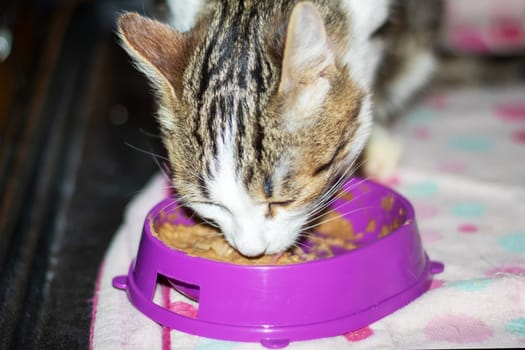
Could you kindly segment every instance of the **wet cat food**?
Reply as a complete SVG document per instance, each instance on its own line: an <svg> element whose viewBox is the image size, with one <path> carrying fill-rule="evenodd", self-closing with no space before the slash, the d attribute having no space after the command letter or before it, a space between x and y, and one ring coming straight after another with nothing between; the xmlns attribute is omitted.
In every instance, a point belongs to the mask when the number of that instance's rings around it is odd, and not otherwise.
<svg viewBox="0 0 525 350"><path fill-rule="evenodd" d="M217 228L204 224L197 224L190 226L165 222L154 230L154 234L170 248L183 251L192 256L196 256L212 260L241 264L262 265L283 265L311 261L316 259L334 256L337 251L357 249L355 242L358 237L354 233L351 223L342 218L337 212L328 212L320 221L322 223L302 241L283 253L272 255L265 255L255 258L249 258L242 255L227 243L223 236Z"/></svg>

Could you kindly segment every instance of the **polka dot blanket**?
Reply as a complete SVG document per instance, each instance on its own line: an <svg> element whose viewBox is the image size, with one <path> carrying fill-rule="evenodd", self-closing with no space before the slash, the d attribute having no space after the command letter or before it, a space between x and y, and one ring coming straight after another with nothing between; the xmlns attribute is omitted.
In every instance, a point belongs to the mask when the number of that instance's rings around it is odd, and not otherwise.
<svg viewBox="0 0 525 350"><path fill-rule="evenodd" d="M424 246L431 259L445 262L445 271L435 277L430 290L405 307L362 329L331 338L291 343L287 349L376 349L506 347L525 347L525 87L491 89L470 89L434 92L409 111L394 127L394 132L403 143L404 157L396 173L386 183L411 199L415 209ZM148 209L165 196L165 180L159 175L152 179L128 206L124 220L113 241L101 266L94 297L90 345L92 349L134 349L229 350L262 349L260 344L222 341L198 337L161 327L138 312L128 301L125 293L112 287L111 280L115 275L125 274L136 253L144 217ZM165 286L160 286L154 296L157 303L187 317L197 317L199 306Z"/></svg>

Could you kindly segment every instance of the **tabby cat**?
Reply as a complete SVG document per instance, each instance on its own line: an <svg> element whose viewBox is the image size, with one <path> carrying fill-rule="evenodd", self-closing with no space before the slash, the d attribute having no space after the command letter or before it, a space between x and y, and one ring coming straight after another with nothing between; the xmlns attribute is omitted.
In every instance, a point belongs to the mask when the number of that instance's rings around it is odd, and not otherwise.
<svg viewBox="0 0 525 350"><path fill-rule="evenodd" d="M155 89L159 103L158 120L173 172L173 184L182 201L203 217L217 224L230 244L246 256L277 253L291 246L327 205L338 187L353 171L374 127L373 114L383 116L398 108L423 85L435 65L431 39L436 16L426 7L437 3L432 0L316 0L309 2L290 0L218 0L214 1L179 1L178 5L197 6L189 11L196 18L185 22L186 32L130 12L119 18L119 33L124 47ZM388 154L388 142L373 140L375 149ZM369 154L369 164L374 164L374 154Z"/></svg>

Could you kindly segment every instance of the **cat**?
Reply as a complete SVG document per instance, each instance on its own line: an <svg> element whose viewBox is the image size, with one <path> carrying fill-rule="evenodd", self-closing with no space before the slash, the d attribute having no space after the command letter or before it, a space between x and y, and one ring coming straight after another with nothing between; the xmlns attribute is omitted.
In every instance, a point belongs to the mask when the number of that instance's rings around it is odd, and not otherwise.
<svg viewBox="0 0 525 350"><path fill-rule="evenodd" d="M418 38L431 30L413 32L420 26L428 26L434 19L413 18L411 11L428 13L417 3L435 3L435 0L317 0L306 2L291 0L230 0L204 1L177 2L196 7L184 11L189 14L179 31L172 26L132 13L123 14L119 19L118 28L122 45L151 83L159 100L158 120L173 172L172 181L180 200L202 217L219 226L229 244L248 257L282 252L294 244L328 204L338 188L355 169L367 143L381 153L394 145L380 127L374 126L373 117L384 118L402 106L427 80L435 65L431 40ZM368 153L371 165L375 156ZM381 165L369 171L381 171Z"/></svg>

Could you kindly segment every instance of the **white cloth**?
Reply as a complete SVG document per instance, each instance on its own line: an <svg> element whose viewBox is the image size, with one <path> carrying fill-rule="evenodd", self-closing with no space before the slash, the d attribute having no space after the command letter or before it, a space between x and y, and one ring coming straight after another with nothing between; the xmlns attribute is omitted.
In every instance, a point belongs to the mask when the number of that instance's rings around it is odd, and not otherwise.
<svg viewBox="0 0 525 350"><path fill-rule="evenodd" d="M331 338L292 343L287 349L382 349L488 347L525 347L525 86L505 89L469 89L435 92L408 113L394 128L395 133L404 143L404 159L397 174L388 183L408 197L416 208L417 219L425 248L431 259L444 262L445 272L435 277L432 289L407 306L359 331ZM130 263L136 253L143 220L148 210L165 196L165 180L159 175L151 180L127 208L124 221L117 233L102 265L95 295L91 342L93 349L150 349L207 350L262 349L261 344L228 342L201 338L161 327L138 312L128 301L125 293L112 287L111 280L115 275L126 274ZM159 287L155 298L160 304L190 316L196 312L197 305L165 287Z"/></svg>

